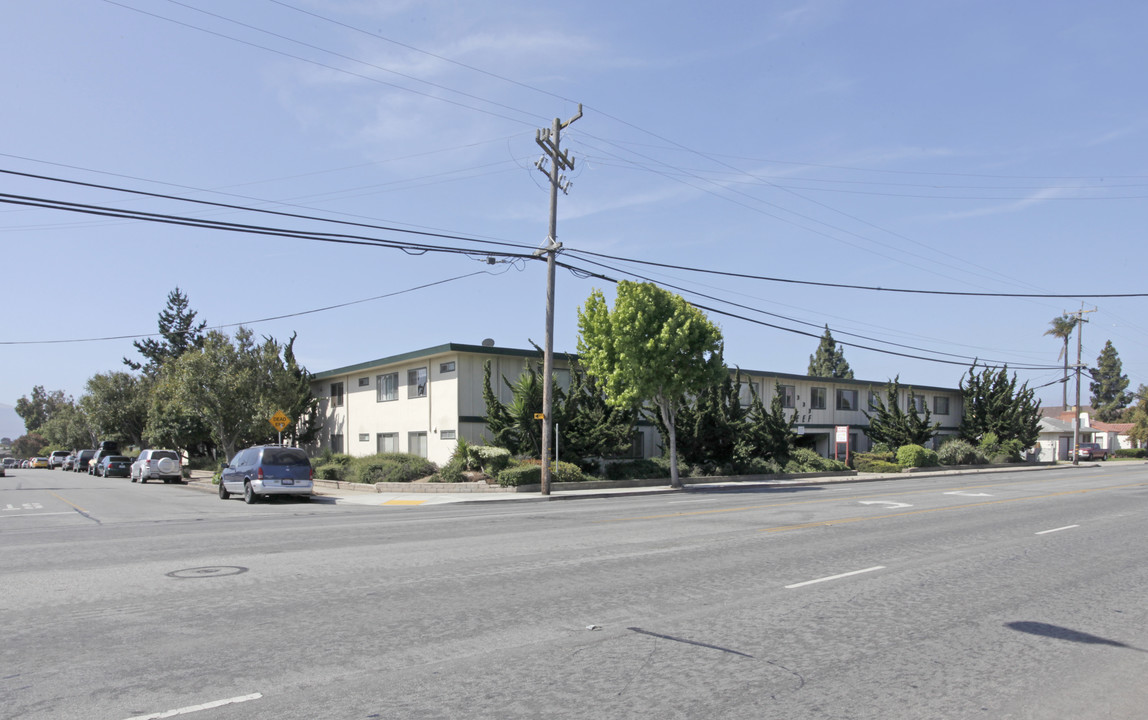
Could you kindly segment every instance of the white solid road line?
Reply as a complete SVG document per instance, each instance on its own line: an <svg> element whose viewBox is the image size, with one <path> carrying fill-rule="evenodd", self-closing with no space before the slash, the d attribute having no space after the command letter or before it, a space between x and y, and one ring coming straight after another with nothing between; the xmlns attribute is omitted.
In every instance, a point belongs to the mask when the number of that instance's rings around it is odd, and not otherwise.
<svg viewBox="0 0 1148 720"><path fill-rule="evenodd" d="M785 589L791 589L809 585L838 579L869 572L885 569L885 566L877 566L869 568L840 574L808 581L798 583L785 586Z"/></svg>
<svg viewBox="0 0 1148 720"><path fill-rule="evenodd" d="M131 717L126 720L156 720L162 718L167 718L214 708L230 704L245 702L262 698L261 693L254 693L249 695L214 701L198 705L170 710L164 712Z"/></svg>
<svg viewBox="0 0 1148 720"><path fill-rule="evenodd" d="M1057 532L1063 530L1072 529L1080 527L1079 525L1072 525L1043 531L1034 533L1037 535L1040 535Z"/></svg>
<svg viewBox="0 0 1148 720"><path fill-rule="evenodd" d="M0 514L0 518L14 517L31 516L62 515L74 515L76 511L68 511L64 512L34 512L10 514Z"/></svg>

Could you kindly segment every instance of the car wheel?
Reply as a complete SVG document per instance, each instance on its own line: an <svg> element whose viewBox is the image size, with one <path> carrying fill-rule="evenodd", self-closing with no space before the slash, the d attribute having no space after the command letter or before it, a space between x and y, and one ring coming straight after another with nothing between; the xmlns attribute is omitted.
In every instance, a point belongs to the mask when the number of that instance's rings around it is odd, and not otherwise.
<svg viewBox="0 0 1148 720"><path fill-rule="evenodd" d="M221 478L219 485L218 492L220 499L225 500L229 499L231 494L225 487Z"/></svg>
<svg viewBox="0 0 1148 720"><path fill-rule="evenodd" d="M245 483L244 490L244 499L245 503L250 504L255 504L257 500L257 496L256 496L250 483Z"/></svg>
<svg viewBox="0 0 1148 720"><path fill-rule="evenodd" d="M146 484L148 477L146 476L141 472L139 479L140 484Z"/></svg>
<svg viewBox="0 0 1148 720"><path fill-rule="evenodd" d="M135 475L133 475L129 474L129 476L130 482L134 483L138 481ZM142 475L141 478L142 480Z"/></svg>

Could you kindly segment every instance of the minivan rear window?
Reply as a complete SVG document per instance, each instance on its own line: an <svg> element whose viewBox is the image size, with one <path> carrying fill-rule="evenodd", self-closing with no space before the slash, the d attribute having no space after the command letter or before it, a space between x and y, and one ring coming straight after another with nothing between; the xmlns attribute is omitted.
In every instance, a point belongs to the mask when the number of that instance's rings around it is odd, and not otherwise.
<svg viewBox="0 0 1148 720"><path fill-rule="evenodd" d="M309 460L305 452L297 449L269 448L265 448L263 455L263 464L267 465L286 466L292 466L309 465Z"/></svg>

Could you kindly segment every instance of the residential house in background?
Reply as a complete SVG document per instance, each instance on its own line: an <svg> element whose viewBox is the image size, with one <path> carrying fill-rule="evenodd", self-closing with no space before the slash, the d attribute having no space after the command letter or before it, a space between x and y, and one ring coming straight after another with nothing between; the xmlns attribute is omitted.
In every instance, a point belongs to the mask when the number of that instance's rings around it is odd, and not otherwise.
<svg viewBox="0 0 1148 720"><path fill-rule="evenodd" d="M442 465L449 459L459 438L481 445L487 435L483 394L484 363L490 361L492 385L502 403L512 402L513 394L501 378L514 382L527 368L541 363L538 350L495 347L492 340L479 345L449 343L316 373L311 391L318 398L322 429L315 451L329 450L360 456L383 452L410 452ZM749 404L752 386L768 408L779 384L784 406L796 413L800 443L828 457L834 456L834 428L848 425L851 453L870 449L864 412L870 409L878 392L886 403L887 381L846 380L740 369L742 404ZM934 448L947 436L956 434L963 412L960 389L916 386L912 388L919 412L927 405L941 429ZM660 435L654 425L642 424L635 430L632 457L657 457L662 452ZM555 353L555 375L558 386L567 388L570 381L569 356ZM908 410L910 386L902 385L896 404ZM844 443L835 449L844 457Z"/></svg>
<svg viewBox="0 0 1148 720"><path fill-rule="evenodd" d="M1074 434L1074 423L1077 415L1075 406L1053 406L1042 409L1038 461L1069 460ZM1136 447L1136 443L1127 435L1134 425L1130 423L1107 423L1092 419L1095 411L1091 406L1080 406L1080 442L1095 442L1112 454L1119 449Z"/></svg>

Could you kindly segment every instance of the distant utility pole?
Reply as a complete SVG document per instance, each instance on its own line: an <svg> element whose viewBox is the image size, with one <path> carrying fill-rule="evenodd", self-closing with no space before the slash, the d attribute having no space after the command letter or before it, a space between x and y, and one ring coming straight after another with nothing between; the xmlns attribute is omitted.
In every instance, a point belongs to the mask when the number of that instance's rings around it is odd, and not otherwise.
<svg viewBox="0 0 1148 720"><path fill-rule="evenodd" d="M574 161L560 149L560 132L582 116L582 105L579 104L577 114L564 122L555 117L551 128L537 130L536 141L546 154L535 163L537 168L548 176L550 184L549 232L546 246L535 251L534 255L538 257L545 252L547 256L547 300L544 360L542 433L541 450L541 495L550 495L551 475L550 449L552 442L553 380L553 338L556 253L563 247L557 240L557 208L558 190L567 193L571 184L561 172L573 169Z"/></svg>
<svg viewBox="0 0 1148 720"><path fill-rule="evenodd" d="M1083 318L1084 314L1097 311L1097 308L1085 311L1082 303L1081 309L1073 313L1064 313L1074 315L1077 319L1077 338L1078 342L1077 353L1077 358L1075 366L1076 376L1076 391L1073 444L1073 465L1079 465L1081 410L1081 398L1082 344L1082 326L1088 321Z"/></svg>

